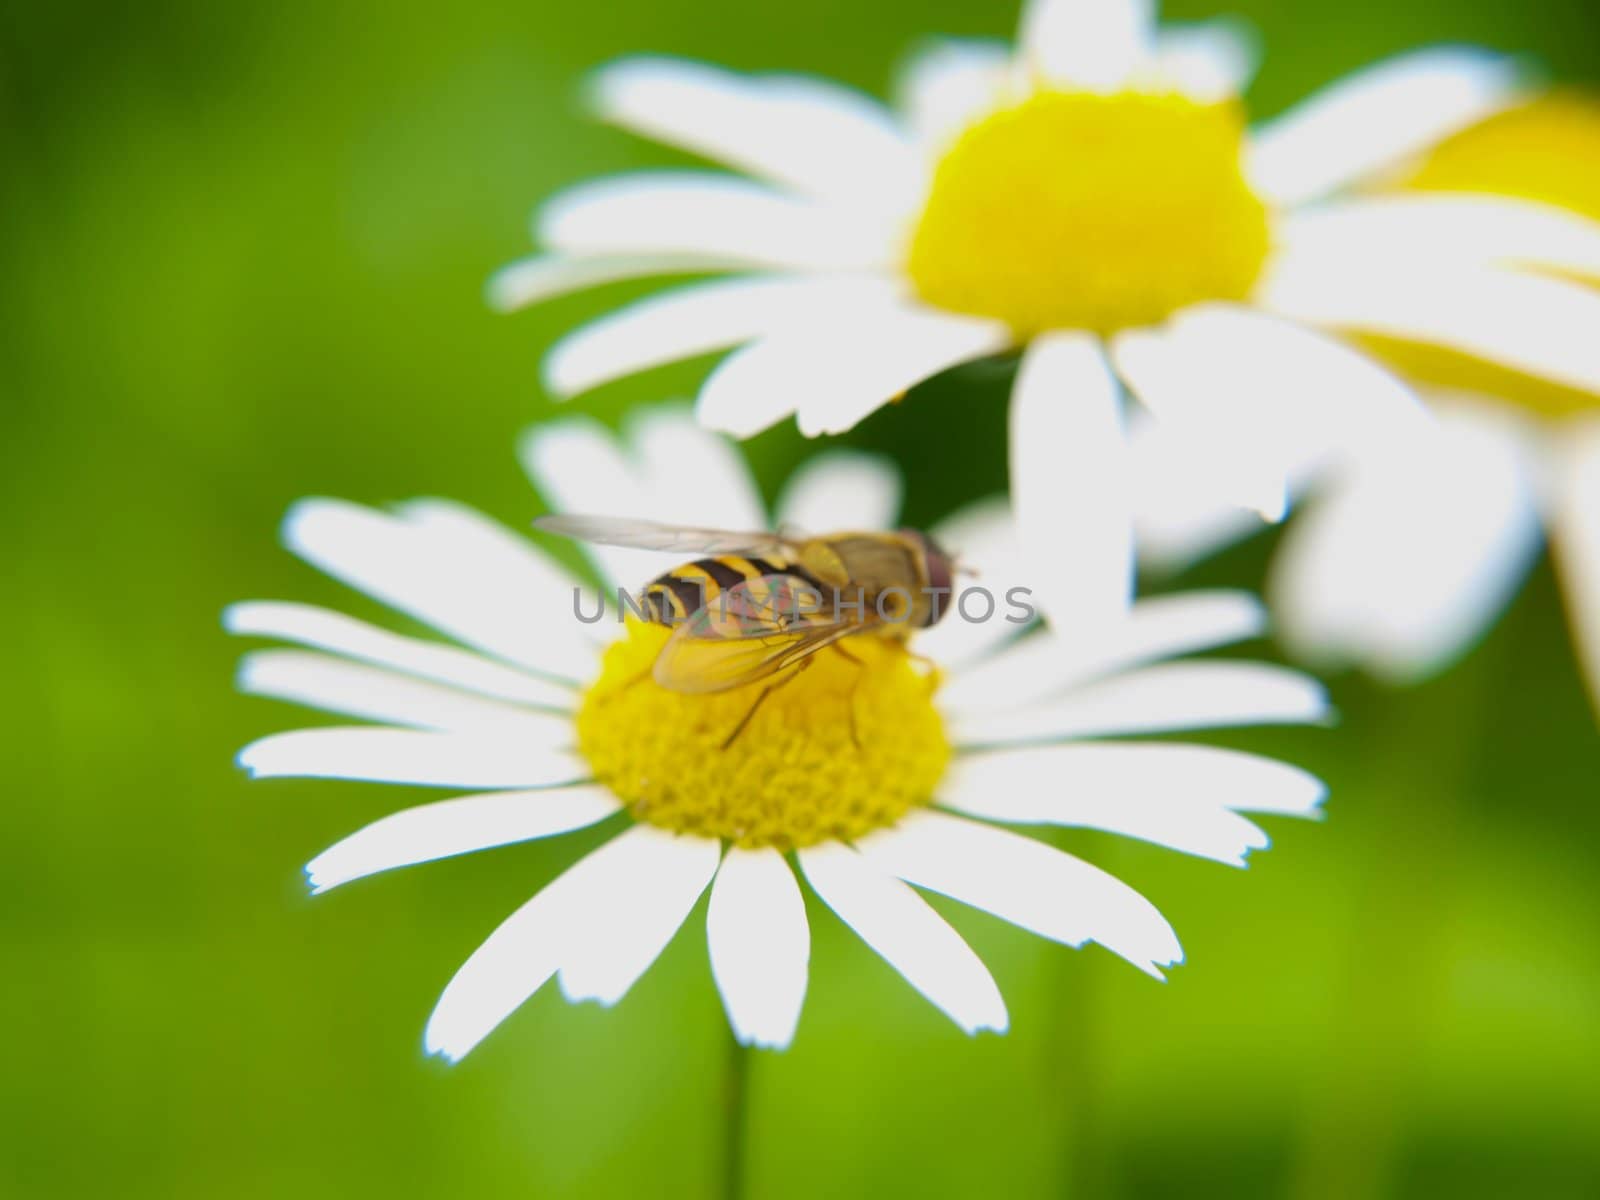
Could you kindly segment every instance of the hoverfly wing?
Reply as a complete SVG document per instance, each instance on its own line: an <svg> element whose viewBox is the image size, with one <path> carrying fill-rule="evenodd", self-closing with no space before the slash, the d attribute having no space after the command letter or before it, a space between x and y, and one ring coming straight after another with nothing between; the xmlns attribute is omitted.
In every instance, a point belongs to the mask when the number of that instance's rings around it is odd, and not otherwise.
<svg viewBox="0 0 1600 1200"><path fill-rule="evenodd" d="M763 680L793 667L828 646L861 631L865 626L859 621L807 625L794 630L760 639L726 640L698 640L683 637L681 627L664 646L654 668L654 678L662 686L674 691L702 694L730 690Z"/></svg>
<svg viewBox="0 0 1600 1200"><path fill-rule="evenodd" d="M741 532L673 525L645 520L591 515L562 514L541 516L532 522L537 529L586 542L630 548L691 554L776 554L788 550L793 544L789 537L765 531Z"/></svg>
<svg viewBox="0 0 1600 1200"><path fill-rule="evenodd" d="M829 645L870 627L874 619L852 609L845 615L820 611L821 597L812 582L798 575L777 574L757 577L729 589L678 626L658 655L653 672L656 682L671 690L690 693L708 693L728 690L753 683L793 667Z"/></svg>

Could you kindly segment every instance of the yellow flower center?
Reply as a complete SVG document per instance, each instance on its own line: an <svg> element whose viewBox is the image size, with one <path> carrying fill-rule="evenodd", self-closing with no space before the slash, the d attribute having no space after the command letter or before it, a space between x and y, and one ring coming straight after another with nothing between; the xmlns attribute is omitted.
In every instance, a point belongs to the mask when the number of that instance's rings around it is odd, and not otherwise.
<svg viewBox="0 0 1600 1200"><path fill-rule="evenodd" d="M1402 185L1410 190L1484 193L1533 200L1569 209L1593 220L1600 220L1600 96L1557 91L1496 115L1442 142ZM1547 416L1560 417L1600 407L1600 396L1555 384L1451 350L1390 339L1365 338L1373 350L1411 378L1426 385L1492 396Z"/></svg>
<svg viewBox="0 0 1600 1200"><path fill-rule="evenodd" d="M900 641L868 636L850 639L846 655L828 648L810 658L810 665L769 692L734 742L724 745L772 680L706 696L666 691L649 674L670 630L631 620L626 634L605 652L600 676L584 694L576 720L578 747L598 778L626 804L635 818L679 832L724 838L745 846L771 846L784 850L834 839L850 840L890 824L914 806L927 803L948 762L951 750L932 698L938 679L919 672Z"/></svg>
<svg viewBox="0 0 1600 1200"><path fill-rule="evenodd" d="M1270 250L1268 209L1247 183L1242 170L1243 114L1235 104L1206 104L1176 94L1096 94L1043 91L986 117L963 133L941 160L910 244L908 270L918 294L932 306L1005 321L1023 337L1049 329L1085 329L1103 332L1157 323L1184 306L1204 300L1241 300L1250 293Z"/></svg>
<svg viewBox="0 0 1600 1200"><path fill-rule="evenodd" d="M1412 190L1480 192L1542 201L1600 221L1600 96L1571 91L1556 91L1495 115L1439 144L1406 183Z"/></svg>

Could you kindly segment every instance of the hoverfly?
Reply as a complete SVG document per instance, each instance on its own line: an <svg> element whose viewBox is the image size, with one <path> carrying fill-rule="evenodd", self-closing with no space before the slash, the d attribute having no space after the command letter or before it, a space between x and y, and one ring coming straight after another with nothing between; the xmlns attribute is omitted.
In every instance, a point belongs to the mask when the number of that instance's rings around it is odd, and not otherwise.
<svg viewBox="0 0 1600 1200"><path fill-rule="evenodd" d="M585 541L623 547L706 555L662 574L641 589L635 609L643 618L674 630L655 660L651 676L664 689L686 693L713 694L773 678L724 745L732 743L770 692L796 676L817 653L829 647L857 662L840 643L853 636L866 634L905 640L914 630L935 625L949 606L955 562L927 534L909 528L891 532L847 532L815 537L786 532L735 532L598 516L554 515L533 522L542 530Z"/></svg>

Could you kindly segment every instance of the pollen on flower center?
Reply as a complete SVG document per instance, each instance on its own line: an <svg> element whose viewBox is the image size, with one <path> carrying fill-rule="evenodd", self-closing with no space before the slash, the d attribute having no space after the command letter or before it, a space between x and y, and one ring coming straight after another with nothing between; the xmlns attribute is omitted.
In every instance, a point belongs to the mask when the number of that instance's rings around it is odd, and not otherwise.
<svg viewBox="0 0 1600 1200"><path fill-rule="evenodd" d="M785 850L833 839L851 839L892 823L914 806L927 803L949 760L950 747L932 697L938 679L918 671L901 643L867 635L849 640L848 657L829 648L813 656L807 668L770 693L732 745L723 745L761 694L766 682L708 695L683 694L660 687L650 670L670 630L631 620L627 633L607 650L599 677L584 694L577 718L578 747L598 778L627 805L635 818L679 832L724 838L745 846L770 846Z"/></svg>
<svg viewBox="0 0 1600 1200"><path fill-rule="evenodd" d="M1058 328L1110 331L1155 323L1195 301L1244 299L1260 274L1269 250L1268 209L1245 181L1242 167L1243 115L1234 104L1205 104L1175 94L1040 92L973 125L953 144L935 171L932 187L910 243L908 270L921 298L944 309L1004 320L1023 336Z"/></svg>

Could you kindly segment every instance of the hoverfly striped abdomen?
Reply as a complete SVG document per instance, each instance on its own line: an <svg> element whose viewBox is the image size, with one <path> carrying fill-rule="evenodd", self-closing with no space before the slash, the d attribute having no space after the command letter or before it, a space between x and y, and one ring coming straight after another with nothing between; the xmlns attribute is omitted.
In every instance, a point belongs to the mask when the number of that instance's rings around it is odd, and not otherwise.
<svg viewBox="0 0 1600 1200"><path fill-rule="evenodd" d="M695 560L660 575L641 591L639 607L651 622L671 626L680 624L701 609L714 605L726 591L750 580L781 574L798 576L811 583L810 577L788 561L751 556L723 555Z"/></svg>

